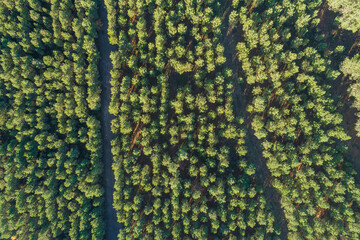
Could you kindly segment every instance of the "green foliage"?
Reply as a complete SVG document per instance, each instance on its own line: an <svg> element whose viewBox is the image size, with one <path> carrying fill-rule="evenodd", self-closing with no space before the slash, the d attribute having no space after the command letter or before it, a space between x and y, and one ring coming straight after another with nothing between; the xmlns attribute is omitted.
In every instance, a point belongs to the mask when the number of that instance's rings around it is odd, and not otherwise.
<svg viewBox="0 0 360 240"><path fill-rule="evenodd" d="M100 125L96 115L100 105L100 95L98 77L98 54L95 46L96 28L94 24L97 17L97 2L90 0L57 0L45 1L25 0L17 1L3 0L0 5L0 147L0 237L22 239L102 239L104 235L103 216L103 188L100 183L102 175Z"/></svg>
<svg viewBox="0 0 360 240"><path fill-rule="evenodd" d="M323 37L318 35L316 28L318 23L317 14L321 1L296 1L291 4L287 1L265 1L260 11L250 11L251 5L234 8L240 19L239 27L244 31L244 39L237 44L238 56L252 100L247 107L252 119L251 125L255 132L255 136L262 141L263 154L274 180L273 185L279 192L287 223L289 239L356 239L360 237L357 228L352 224L359 225L354 215L359 215L359 186L355 184L354 173L344 160L345 150L344 141L349 139L341 125L342 117L328 91L331 86L327 85L340 74L331 68L331 62L325 58L324 51L327 47L322 41ZM358 56L352 60L347 59L341 67L342 71L354 78L357 74L357 67ZM342 52L339 47L336 52ZM267 39L271 40L270 45Z"/></svg>
<svg viewBox="0 0 360 240"><path fill-rule="evenodd" d="M111 124L115 137L112 141L113 169L115 174L114 205L118 219L124 226L117 236L121 239L279 239L280 231L257 179L258 171L247 151L247 128L251 128L261 144L263 157L271 174L270 181L280 194L280 202L285 215L289 239L360 239L360 193L354 170L345 157L347 135L342 126L342 117L330 91L332 83L339 75L334 56L343 56L345 47L326 43L327 35L319 34L319 6L328 6L320 0L244 0L221 1L122 0L105 0L108 16L108 32L110 43L119 47L110 56L113 64L109 113L115 116ZM98 118L101 92L97 65L99 57L95 43L97 35L97 0L2 0L0 7L0 237L23 239L104 239L103 200L100 123ZM329 8L339 13L337 21L343 29L357 32L360 28L360 2L355 0L327 0ZM339 69L352 82L349 92L355 99L353 106L360 111L360 54L344 59ZM235 86L243 86L245 117L235 103ZM355 126L360 133L360 121Z"/></svg>
<svg viewBox="0 0 360 240"><path fill-rule="evenodd" d="M340 67L340 69L344 75L349 77L352 82L351 87L350 85L349 91L351 96L354 97L354 101L352 105L354 107L357 109L357 114L356 114L358 118L360 117L360 68L360 55L358 54L351 58L346 58L342 63ZM359 119L357 120L355 128L359 137L360 135L360 123Z"/></svg>
<svg viewBox="0 0 360 240"><path fill-rule="evenodd" d="M341 28L351 31L354 33L358 31L360 28L360 2L357 0L328 0L328 4L331 10L332 10L339 13L341 15L337 17L337 20L340 24Z"/></svg>
<svg viewBox="0 0 360 240"><path fill-rule="evenodd" d="M238 238L269 239L276 238L273 217L263 196L261 186L256 186L255 175L256 168L248 162L246 154L244 125L236 120L233 107L233 94L232 71L224 67L224 47L219 39L223 31L222 15L214 1L208 0L203 2L187 1L118 1L117 5L110 2L106 5L110 11L118 13L116 19L109 16L124 42L118 43L119 51L111 54L113 65L111 111L116 117L112 123L112 131L117 135L113 142L115 182L114 206L117 211L120 222L124 224L124 229L121 233L121 239L211 239ZM117 38L111 29L109 35Z"/></svg>
<svg viewBox="0 0 360 240"><path fill-rule="evenodd" d="M357 82L360 82L360 55L358 54L351 58L346 58L342 63L340 69L345 75L347 75L353 80Z"/></svg>

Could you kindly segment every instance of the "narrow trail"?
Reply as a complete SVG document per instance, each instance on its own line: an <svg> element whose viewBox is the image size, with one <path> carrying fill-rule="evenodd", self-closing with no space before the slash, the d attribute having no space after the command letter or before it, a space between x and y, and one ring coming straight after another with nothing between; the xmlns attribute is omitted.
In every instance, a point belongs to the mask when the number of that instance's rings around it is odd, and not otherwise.
<svg viewBox="0 0 360 240"><path fill-rule="evenodd" d="M247 135L245 139L248 152L246 157L256 166L256 175L257 183L262 186L267 203L270 205L275 221L275 226L280 227L281 232L280 239L287 239L288 230L287 223L284 212L280 202L281 197L277 191L272 185L272 179L271 174L262 155L261 143L255 136L250 124L250 118L249 114L246 110L246 106L250 100L239 84L238 79L241 75L241 65L236 56L236 46L239 41L243 39L241 29L235 28L230 30L224 35L223 44L225 48L224 55L227 59L226 66L232 69L233 75L232 77L234 82L234 108L236 117L241 116L244 118L247 131ZM230 13L230 9L226 9L223 21L228 22L228 17ZM227 25L225 29L229 29Z"/></svg>
<svg viewBox="0 0 360 240"><path fill-rule="evenodd" d="M116 46L110 45L107 32L108 27L107 14L106 8L103 0L99 1L99 15L102 25L98 34L97 44L100 54L99 71L102 91L101 96L101 129L103 148L104 174L105 194L105 240L116 240L121 225L117 221L116 212L113 207L113 203L114 181L115 183L114 174L112 168L113 157L111 151L111 141L114 135L111 131L111 121L114 117L108 111L111 98L111 86L110 81L111 77L110 72L112 65L110 57L110 52L116 50Z"/></svg>

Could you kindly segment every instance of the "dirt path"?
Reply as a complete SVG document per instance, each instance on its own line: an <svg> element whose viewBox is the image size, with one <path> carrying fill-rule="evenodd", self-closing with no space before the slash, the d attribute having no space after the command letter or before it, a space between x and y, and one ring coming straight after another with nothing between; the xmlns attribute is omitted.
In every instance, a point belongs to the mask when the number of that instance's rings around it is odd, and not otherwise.
<svg viewBox="0 0 360 240"><path fill-rule="evenodd" d="M242 34L239 28L235 28L230 31L224 36L223 43L225 48L224 55L227 59L226 66L232 69L233 73L233 79L235 88L234 93L234 108L236 117L240 116L244 117L247 130L247 135L245 139L248 152L246 157L256 166L256 173L257 183L263 187L265 197L275 218L275 226L280 227L281 232L280 239L287 239L288 230L285 215L280 203L280 195L272 185L272 179L271 174L266 164L266 161L263 157L260 142L255 136L250 124L250 117L246 109L250 97L244 92L237 80L241 75L240 69L241 65L237 59L236 54L236 46L239 41L242 40ZM223 21L228 22L228 16L230 13L230 9L225 10L226 14Z"/></svg>
<svg viewBox="0 0 360 240"><path fill-rule="evenodd" d="M102 24L97 41L97 45L100 52L99 72L102 90L101 97L101 129L103 148L104 172L105 196L105 240L116 240L121 225L117 221L116 212L113 207L114 177L112 166L113 157L111 151L111 139L113 138L113 134L111 131L111 121L114 116L110 115L108 110L111 97L110 72L112 66L110 58L110 52L116 50L115 46L110 45L107 32L108 25L107 16L107 12L105 7L104 0L100 0L99 3L99 16Z"/></svg>

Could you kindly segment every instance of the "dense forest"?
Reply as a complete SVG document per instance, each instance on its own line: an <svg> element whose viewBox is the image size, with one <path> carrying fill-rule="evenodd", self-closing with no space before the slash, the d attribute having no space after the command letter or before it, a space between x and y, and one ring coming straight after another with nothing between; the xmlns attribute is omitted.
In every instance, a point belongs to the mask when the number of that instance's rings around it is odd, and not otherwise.
<svg viewBox="0 0 360 240"><path fill-rule="evenodd" d="M341 126L342 117L330 94L331 83L341 74L330 66L331 53L327 49L327 44L321 41L323 37L316 28L319 21L316 10L322 1L312 1L308 4L298 1L291 6L285 3L270 4L260 11L250 11L238 6L236 12L244 33L244 40L239 42L237 46L239 53L238 58L241 62L245 81L248 85L252 100L247 109L251 114L251 124L257 138L261 139L264 157L273 177L273 185L281 193L281 202L287 221L290 239L340 239L338 238L355 239L359 237L360 229L359 209L360 197L359 185L355 183L353 169L344 161L345 141L349 139Z"/></svg>
<svg viewBox="0 0 360 240"><path fill-rule="evenodd" d="M0 7L0 238L25 239L249 239L360 239L360 140L360 2L356 0L69 0L2 0ZM121 226L116 237L105 233L104 160L102 156L103 139L100 120L103 112L111 115L111 131L115 134L111 141L112 167L115 177L112 207ZM107 110L101 105L100 56L97 39L103 23L99 20L98 5L105 3L108 19L107 37L115 49L110 55L111 63L111 101Z"/></svg>
<svg viewBox="0 0 360 240"><path fill-rule="evenodd" d="M97 64L99 59L95 44L97 33L95 22L97 15L97 5L95 1L83 0L56 0L46 1L24 0L5 0L0 2L0 144L0 233L3 238L15 237L22 240L29 239L102 239L104 234L103 227L103 198L100 125L97 115L100 105L100 91Z"/></svg>
<svg viewBox="0 0 360 240"><path fill-rule="evenodd" d="M233 107L233 84L231 80L232 70L225 66L224 47L220 40L225 29L221 25L223 8L217 1L203 1L197 4L193 1L177 2L113 1L108 3L109 15L110 37L110 43L119 45L119 50L111 55L114 68L112 72L112 101L109 111L117 117L112 123L113 130L117 135L113 142L114 168L116 178L114 198L119 221L125 224L119 235L119 239L209 239L209 237L236 239L241 236L255 239L272 238L279 234L274 227L274 219L263 195L261 186L257 185L254 178L255 168L247 159L244 138L246 134L241 116L235 117Z"/></svg>

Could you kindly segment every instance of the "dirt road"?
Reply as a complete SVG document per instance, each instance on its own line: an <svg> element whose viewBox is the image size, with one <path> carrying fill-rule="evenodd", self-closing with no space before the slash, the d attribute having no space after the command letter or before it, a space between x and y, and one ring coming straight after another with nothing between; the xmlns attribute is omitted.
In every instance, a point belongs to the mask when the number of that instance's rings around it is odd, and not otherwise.
<svg viewBox="0 0 360 240"><path fill-rule="evenodd" d="M114 116L110 115L108 110L111 97L110 72L112 66L109 52L117 50L115 46L110 45L107 32L108 25L107 16L107 12L105 7L104 0L100 0L99 3L99 16L102 24L97 41L97 45L100 52L99 72L102 90L101 97L101 122L103 150L104 172L105 196L105 223L106 227L105 232L105 240L116 240L121 225L117 222L116 212L113 206L114 178L114 174L112 168L113 157L111 151L111 139L113 138L113 134L111 131L111 121Z"/></svg>

